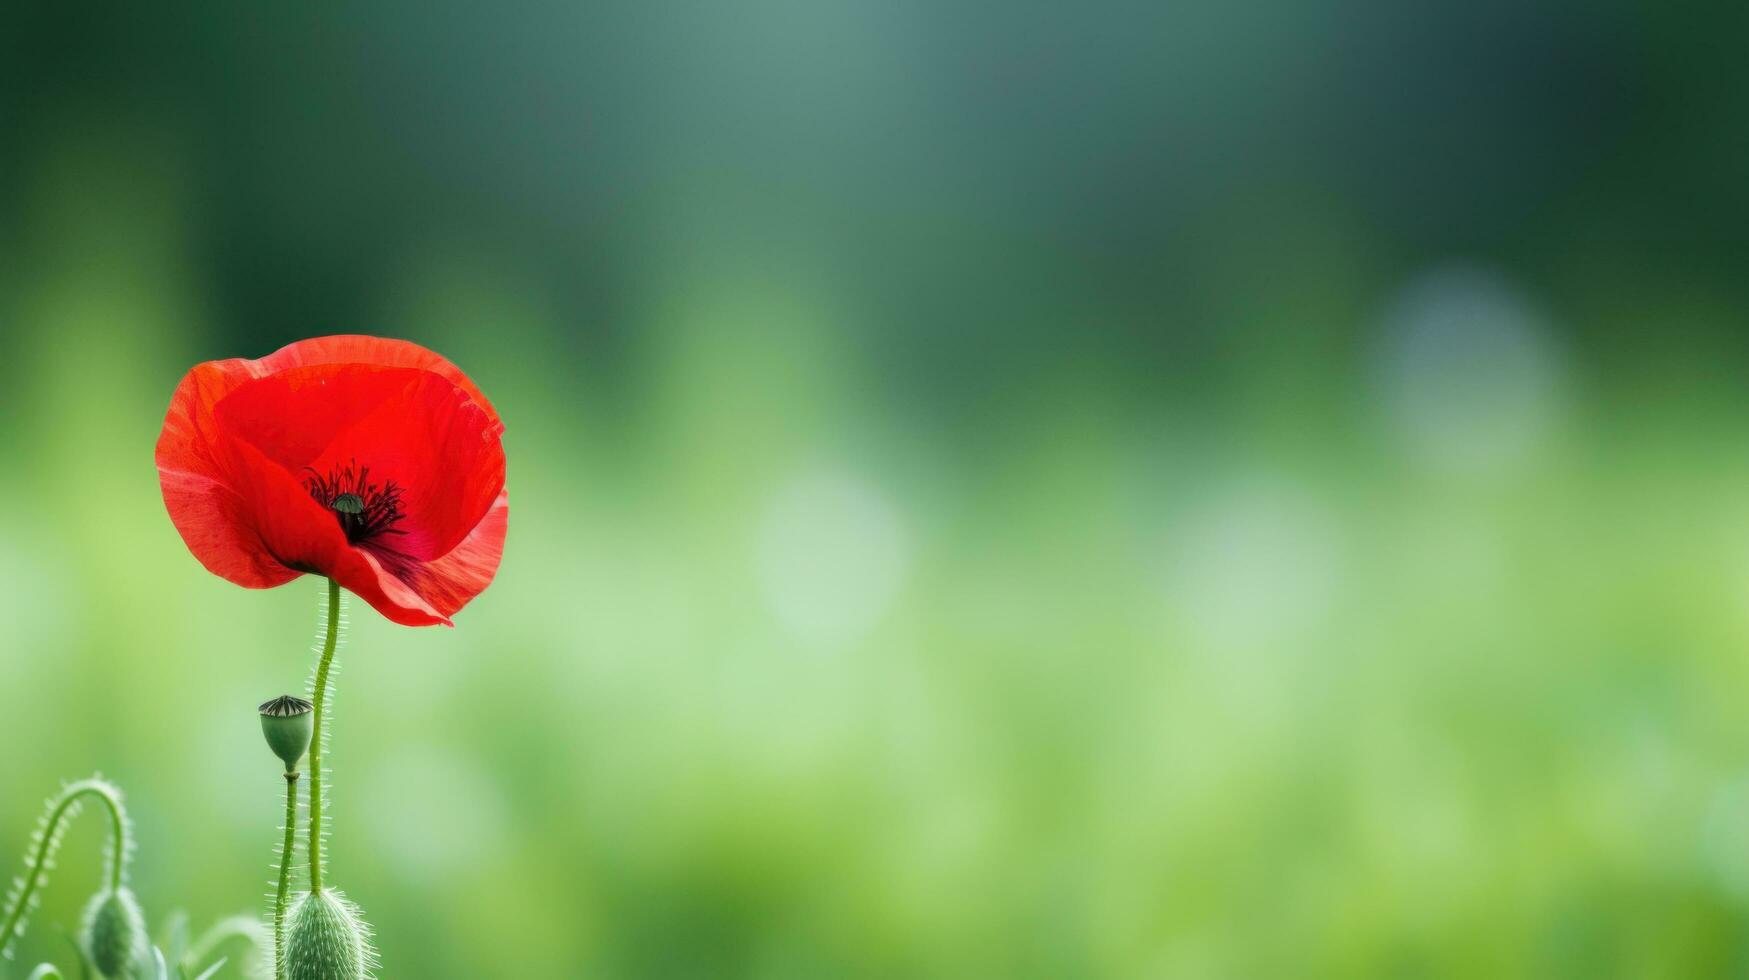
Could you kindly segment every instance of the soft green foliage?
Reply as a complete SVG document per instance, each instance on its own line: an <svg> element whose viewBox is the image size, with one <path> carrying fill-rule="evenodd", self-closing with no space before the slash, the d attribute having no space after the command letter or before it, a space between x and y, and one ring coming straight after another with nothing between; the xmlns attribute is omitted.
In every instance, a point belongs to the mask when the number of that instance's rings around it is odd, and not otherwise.
<svg viewBox="0 0 1749 980"><path fill-rule="evenodd" d="M227 964L227 959L220 959L197 974L191 974L184 968L179 975L188 980L208 980Z"/></svg>
<svg viewBox="0 0 1749 980"><path fill-rule="evenodd" d="M499 580L446 629L406 630L355 606L324 804L339 832L322 852L378 933L394 980L1184 980L1733 977L1749 967L1749 156L1739 5L1490 3L845 3L197 4L0 3L0 695L0 858L26 852L36 790L97 763L127 786L154 877L135 885L151 914L166 895L207 921L265 893L282 784L248 707L303 680L320 582L240 590L200 567L166 519L150 460L171 387L196 360L260 355L309 333L356 329L420 341L462 364L503 412L513 515ZM1451 257L1488 268L1531 306L1528 321L1464 300L1430 359L1398 322L1402 291ZM71 960L50 923L71 924L102 873L88 813L11 965Z"/></svg>
<svg viewBox="0 0 1749 980"><path fill-rule="evenodd" d="M86 909L82 934L85 950L101 976L108 978L133 976L149 959L147 932L143 913L133 893L125 887L100 892L92 898Z"/></svg>
<svg viewBox="0 0 1749 980"><path fill-rule="evenodd" d="M0 909L0 951L25 931L26 914L39 903L67 828L86 800L99 800L110 819L102 887L85 903L78 942L68 941L86 979L94 973L110 980L196 980L213 977L225 959L199 967L222 942L241 936L254 953L243 967L246 976L260 977L265 930L261 923L238 916L219 922L183 955L180 950L186 939L186 916L179 912L171 918L167 933L178 965L173 976L161 949L150 944L144 913L127 882L128 867L134 848L132 829L118 788L98 776L69 784L47 802L23 872L15 882L4 909ZM59 979L65 975L54 963L44 962L34 967L29 980Z"/></svg>
<svg viewBox="0 0 1749 980"><path fill-rule="evenodd" d="M266 926L256 917L245 915L235 915L216 922L188 945L187 950L175 958L183 972L193 974L202 963L207 963L219 949L240 942L245 949L239 968L244 976L264 980L272 974L268 954L272 949L272 936ZM217 962L225 962L225 957Z"/></svg>
<svg viewBox="0 0 1749 980"><path fill-rule="evenodd" d="M333 889L323 889L301 895L290 910L284 950L284 980L364 980L375 966L375 954L368 929L357 906Z"/></svg>
<svg viewBox="0 0 1749 980"><path fill-rule="evenodd" d="M122 891L126 877L126 867L133 847L130 825L117 787L98 776L70 783L48 800L36 830L33 834L24 872L15 879L0 910L0 956L10 956L10 944L25 932L30 911L39 903L67 828L89 798L100 801L109 817L110 832L104 872L109 894Z"/></svg>

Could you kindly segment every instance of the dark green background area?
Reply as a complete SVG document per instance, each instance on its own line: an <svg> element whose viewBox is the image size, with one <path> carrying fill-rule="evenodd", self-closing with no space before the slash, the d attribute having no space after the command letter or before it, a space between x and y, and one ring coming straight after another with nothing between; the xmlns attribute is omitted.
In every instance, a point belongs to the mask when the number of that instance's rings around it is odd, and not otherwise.
<svg viewBox="0 0 1749 980"><path fill-rule="evenodd" d="M387 977L824 977L1723 976L1749 971L1749 386L1749 83L1740 6L1354 2L1041 5L870 3L432 5L5 4L0 13L0 861L13 862L56 781L100 770L127 788L142 843L135 881L154 924L180 906L202 921L261 908L280 810L277 763L260 743L253 705L304 683L322 588L314 579L252 593L205 574L165 518L150 455L172 388L190 365L335 331L408 337L449 355L492 397L506 421L512 529L499 581L445 629L401 629L354 602L337 695L332 874L379 930ZM97 875L98 825L84 818L18 962L54 955Z"/></svg>

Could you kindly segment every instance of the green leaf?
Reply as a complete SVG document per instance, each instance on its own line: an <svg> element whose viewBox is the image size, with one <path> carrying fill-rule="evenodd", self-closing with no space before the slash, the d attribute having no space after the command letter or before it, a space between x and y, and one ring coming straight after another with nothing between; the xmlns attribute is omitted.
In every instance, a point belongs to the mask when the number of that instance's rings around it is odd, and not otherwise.
<svg viewBox="0 0 1749 980"><path fill-rule="evenodd" d="M61 930L61 935L74 950L76 959L80 966L80 974L81 980L91 980L93 973L93 966L82 944L77 941L75 937Z"/></svg>
<svg viewBox="0 0 1749 980"><path fill-rule="evenodd" d="M187 949L189 940L189 917L185 911L179 909L172 912L165 923L163 945L167 961L180 964Z"/></svg>
<svg viewBox="0 0 1749 980"><path fill-rule="evenodd" d="M272 972L272 939L270 930L259 918L243 915L235 915L220 920L190 943L180 962L186 972L192 972L201 964L209 962L221 945L240 939L244 947L238 967L246 977L269 976Z"/></svg>

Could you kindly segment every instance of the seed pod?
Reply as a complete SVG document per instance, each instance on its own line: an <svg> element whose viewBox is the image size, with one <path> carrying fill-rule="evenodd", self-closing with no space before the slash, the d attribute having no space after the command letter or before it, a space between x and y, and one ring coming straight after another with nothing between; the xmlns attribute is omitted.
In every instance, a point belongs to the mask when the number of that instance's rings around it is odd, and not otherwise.
<svg viewBox="0 0 1749 980"><path fill-rule="evenodd" d="M284 762L287 772L292 772L310 744L313 730L312 705L309 701L289 695L284 695L261 704L259 708L263 733L270 748Z"/></svg>
<svg viewBox="0 0 1749 980"><path fill-rule="evenodd" d="M101 976L108 978L131 977L147 957L147 934L143 915L137 900L126 886L113 890L106 890L95 895L84 911L83 941L86 951Z"/></svg>
<svg viewBox="0 0 1749 980"><path fill-rule="evenodd" d="M284 980L366 980L375 964L375 954L369 938L370 932L358 907L330 888L300 896L289 913L284 952Z"/></svg>

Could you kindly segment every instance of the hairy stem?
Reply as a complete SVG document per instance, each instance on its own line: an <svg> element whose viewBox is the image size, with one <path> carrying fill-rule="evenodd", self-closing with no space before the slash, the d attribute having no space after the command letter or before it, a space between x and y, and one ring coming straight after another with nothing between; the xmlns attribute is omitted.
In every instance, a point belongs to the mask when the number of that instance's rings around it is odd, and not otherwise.
<svg viewBox="0 0 1749 980"><path fill-rule="evenodd" d="M128 846L126 818L118 790L111 784L93 777L70 784L51 800L48 812L39 828L33 851L28 861L25 874L16 882L11 901L0 923L0 953L5 953L13 939L18 935L36 892L45 882L52 858L64 832L66 822L78 812L79 804L86 796L95 796L104 804L111 818L111 843L106 875L111 892L123 885Z"/></svg>
<svg viewBox="0 0 1749 980"><path fill-rule="evenodd" d="M321 892L323 866L321 854L322 830L322 787L323 783L322 752L326 738L325 700L330 670L338 639L340 612L340 588L337 581L330 579L328 583L328 601L325 639L313 686L314 734L309 751L311 776L308 845L310 883L312 892Z"/></svg>
<svg viewBox="0 0 1749 980"><path fill-rule="evenodd" d="M283 935L291 866L294 854L297 808L297 787L300 774L294 771L285 773L286 787L286 812L284 826L284 836L281 849L277 891L274 909L274 931L275 977L284 977Z"/></svg>

